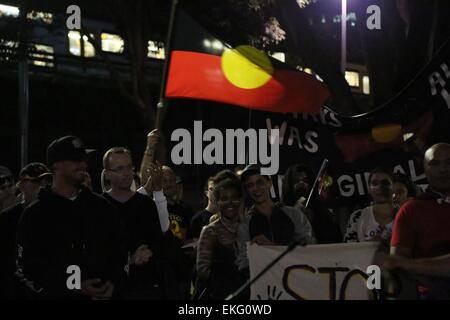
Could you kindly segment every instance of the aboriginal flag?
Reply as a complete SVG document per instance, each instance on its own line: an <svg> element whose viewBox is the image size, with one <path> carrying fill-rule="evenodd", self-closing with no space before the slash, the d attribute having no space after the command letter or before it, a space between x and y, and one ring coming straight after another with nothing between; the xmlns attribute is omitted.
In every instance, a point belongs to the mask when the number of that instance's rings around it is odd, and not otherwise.
<svg viewBox="0 0 450 320"><path fill-rule="evenodd" d="M249 45L241 45L233 48L210 34L186 13L178 8L171 44L171 49L165 93L166 98L186 98L208 100L241 106L246 108L274 112L294 112L319 113L322 105L329 96L329 92L325 85L309 74L299 71L271 58L261 51Z"/></svg>

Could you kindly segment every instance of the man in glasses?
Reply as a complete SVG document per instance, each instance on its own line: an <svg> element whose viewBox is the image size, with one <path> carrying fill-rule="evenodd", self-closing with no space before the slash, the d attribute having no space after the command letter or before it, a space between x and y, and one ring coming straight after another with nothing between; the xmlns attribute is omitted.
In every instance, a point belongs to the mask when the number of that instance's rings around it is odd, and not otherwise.
<svg viewBox="0 0 450 320"><path fill-rule="evenodd" d="M110 149L104 154L103 162L105 177L109 182L111 189L102 195L117 208L122 222L125 228L128 255L129 275L125 291L125 299L160 299L164 297L158 277L158 267L156 259L161 255L163 236L155 202L149 197L134 191L131 188L134 176L134 169L130 152L127 148L116 147ZM162 190L162 169L158 167L153 167L151 176L154 190Z"/></svg>
<svg viewBox="0 0 450 320"><path fill-rule="evenodd" d="M4 166L0 166L0 211L11 206L16 202L15 193L14 178L11 172L8 168Z"/></svg>
<svg viewBox="0 0 450 320"><path fill-rule="evenodd" d="M83 185L86 175L88 153L92 152L86 149L81 140L74 136L66 136L53 141L47 148L47 163L53 175L52 184L39 192L37 199L25 209L19 222L17 254L18 260L17 275L26 288L31 298L42 299L110 299L116 293L125 275L126 255L122 249L119 220L110 204L102 197L93 193Z"/></svg>
<svg viewBox="0 0 450 320"><path fill-rule="evenodd" d="M40 188L45 186L50 182L51 174L50 170L43 163L30 163L20 171L17 186L21 192L20 201L16 204L4 210L0 214L0 250L1 272L1 279L2 286L0 287L1 293L0 297L11 299L15 298L19 293L14 281L15 265L15 249L17 225L20 217L24 209L37 198Z"/></svg>
<svg viewBox="0 0 450 320"><path fill-rule="evenodd" d="M245 270L248 266L248 261L246 253L246 243L250 241L259 245L288 245L293 241L302 241L306 244L312 244L316 242L311 225L307 218L300 209L298 209L273 202L270 196L270 191L272 182L269 176L262 175L260 166L256 165L249 165L241 172L241 180L245 190L252 201L253 205L250 209L249 215L241 224L238 229L238 251L237 263L240 270Z"/></svg>

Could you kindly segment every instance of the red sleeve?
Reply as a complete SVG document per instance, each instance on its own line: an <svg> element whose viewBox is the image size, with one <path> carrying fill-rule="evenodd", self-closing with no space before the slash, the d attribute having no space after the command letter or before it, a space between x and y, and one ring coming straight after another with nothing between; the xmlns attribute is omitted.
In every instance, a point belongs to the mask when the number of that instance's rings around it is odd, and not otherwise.
<svg viewBox="0 0 450 320"><path fill-rule="evenodd" d="M414 246L414 230L412 220L413 222L413 212L411 206L412 202L408 202L401 207L397 214L395 218L394 223L391 240L391 246L395 247L400 246L398 247L413 248Z"/></svg>

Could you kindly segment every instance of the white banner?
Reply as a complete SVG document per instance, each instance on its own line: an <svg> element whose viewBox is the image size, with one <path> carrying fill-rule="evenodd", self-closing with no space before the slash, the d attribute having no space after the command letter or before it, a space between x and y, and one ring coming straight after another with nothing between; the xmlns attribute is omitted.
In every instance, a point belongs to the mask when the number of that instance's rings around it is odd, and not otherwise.
<svg viewBox="0 0 450 320"><path fill-rule="evenodd" d="M367 300L376 298L376 292L367 288L367 267L372 264L372 260L378 245L376 242L357 243L322 245L313 245L305 247L298 247L284 257L254 284L251 288L251 300L257 300ZM248 244L247 249L250 267L250 274L252 278L257 274L287 248L283 246L261 246Z"/></svg>

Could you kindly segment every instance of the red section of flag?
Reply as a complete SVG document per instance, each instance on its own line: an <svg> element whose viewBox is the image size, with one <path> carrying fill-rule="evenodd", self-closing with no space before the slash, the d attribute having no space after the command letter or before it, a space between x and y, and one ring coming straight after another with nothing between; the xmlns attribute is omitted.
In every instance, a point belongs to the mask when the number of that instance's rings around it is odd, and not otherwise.
<svg viewBox="0 0 450 320"><path fill-rule="evenodd" d="M319 113L322 105L329 95L329 91L325 86L310 75L297 71L282 69L275 69L271 79L261 87L253 89L242 89L235 86L225 78L221 66L221 57L208 54L184 51L172 51L165 96L176 98L188 98L208 100L237 105L242 107L272 112L292 112Z"/></svg>
<svg viewBox="0 0 450 320"><path fill-rule="evenodd" d="M400 148L403 143L403 134L412 133L419 137L427 137L432 126L433 122L433 116L431 112L428 112L416 121L411 123L400 131L401 132L397 138L391 142L387 143L382 143L376 142L370 134L352 135L339 135L335 137L335 141L336 145L340 150L344 158L344 162L353 162L362 157L386 148Z"/></svg>

